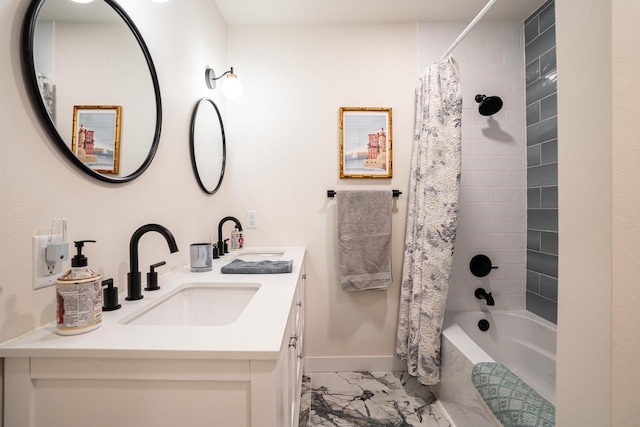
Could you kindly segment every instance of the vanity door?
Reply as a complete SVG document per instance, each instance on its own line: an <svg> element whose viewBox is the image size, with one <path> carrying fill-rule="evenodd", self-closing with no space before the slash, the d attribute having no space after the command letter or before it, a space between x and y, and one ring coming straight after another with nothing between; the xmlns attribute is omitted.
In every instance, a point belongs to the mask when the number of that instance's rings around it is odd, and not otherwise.
<svg viewBox="0 0 640 427"><path fill-rule="evenodd" d="M292 426L298 426L299 417L300 411L302 379L304 363L303 354L304 326L304 291L306 276L303 269L299 278L293 306L291 311L290 330L289 360L288 364L289 372L290 417Z"/></svg>

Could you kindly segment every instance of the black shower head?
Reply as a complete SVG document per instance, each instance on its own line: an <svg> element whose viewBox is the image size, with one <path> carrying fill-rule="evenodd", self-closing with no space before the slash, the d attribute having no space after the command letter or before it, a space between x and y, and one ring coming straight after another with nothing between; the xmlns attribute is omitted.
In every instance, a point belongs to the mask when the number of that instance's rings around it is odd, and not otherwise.
<svg viewBox="0 0 640 427"><path fill-rule="evenodd" d="M476 95L475 99L479 104L479 113L484 116L490 116L500 111L503 105L503 102L500 97L496 96Z"/></svg>

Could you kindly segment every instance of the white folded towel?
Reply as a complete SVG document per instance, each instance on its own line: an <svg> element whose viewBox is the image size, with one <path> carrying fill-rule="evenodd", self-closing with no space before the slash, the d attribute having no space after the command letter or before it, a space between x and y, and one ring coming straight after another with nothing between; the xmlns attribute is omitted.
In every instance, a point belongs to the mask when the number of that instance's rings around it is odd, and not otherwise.
<svg viewBox="0 0 640 427"><path fill-rule="evenodd" d="M343 290L351 291L362 290L385 290L392 284L391 269L391 229L392 191L340 191L338 195L337 219L338 239L338 252L340 263L341 285Z"/></svg>

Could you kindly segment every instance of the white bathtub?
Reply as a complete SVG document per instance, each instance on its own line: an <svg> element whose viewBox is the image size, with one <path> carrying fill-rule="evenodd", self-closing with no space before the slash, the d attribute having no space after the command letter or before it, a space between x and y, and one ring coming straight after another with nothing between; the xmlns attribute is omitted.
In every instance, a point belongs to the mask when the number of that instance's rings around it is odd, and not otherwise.
<svg viewBox="0 0 640 427"><path fill-rule="evenodd" d="M475 363L487 361L496 361L504 364L551 403L555 404L556 325L524 310L506 310L486 312L479 311L463 312L450 312L446 314L443 327L441 383L434 388L436 393L457 427L495 427L495 423L482 405L471 381L471 369ZM478 323L482 319L489 320L490 328L485 332L479 330Z"/></svg>

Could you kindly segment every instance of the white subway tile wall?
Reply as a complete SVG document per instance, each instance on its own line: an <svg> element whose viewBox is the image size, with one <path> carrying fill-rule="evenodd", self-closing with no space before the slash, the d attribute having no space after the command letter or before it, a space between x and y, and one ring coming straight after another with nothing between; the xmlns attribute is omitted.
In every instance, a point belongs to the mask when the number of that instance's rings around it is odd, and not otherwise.
<svg viewBox="0 0 640 427"><path fill-rule="evenodd" d="M525 262L527 213L525 119L524 44L523 23L481 21L453 51L452 56L459 65L463 92L462 143L462 170L458 226L447 310L469 310L483 308L486 303L475 298L474 292L477 287L483 287L493 293L496 309L525 309ZM423 73L427 66L437 61L468 23L435 23L425 22L419 24L419 75ZM475 98L477 94L501 97L504 103L502 110L491 117L480 116ZM469 269L469 261L476 254L486 254L498 268L482 279L473 276Z"/></svg>

